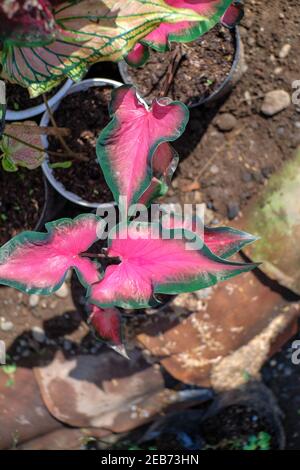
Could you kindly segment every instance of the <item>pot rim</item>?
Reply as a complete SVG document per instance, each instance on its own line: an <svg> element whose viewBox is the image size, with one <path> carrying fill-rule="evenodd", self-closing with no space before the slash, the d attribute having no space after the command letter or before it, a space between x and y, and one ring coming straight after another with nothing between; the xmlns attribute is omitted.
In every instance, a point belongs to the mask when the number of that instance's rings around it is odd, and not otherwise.
<svg viewBox="0 0 300 470"><path fill-rule="evenodd" d="M101 208L106 209L116 205L116 202L100 203L95 203L85 200L71 191L69 191L55 178L53 170L48 166L49 156L46 154L42 167L44 174L49 182L59 194L69 201L82 207L94 209ZM94 78L92 79L86 79L72 85L68 91L64 96L88 89L92 87L104 87L110 84L113 88L117 88L123 85L123 83L114 80L102 78ZM47 111L45 111L40 122L40 126L48 126L50 118ZM47 136L43 134L41 137L42 145L46 150L48 147L48 141ZM54 112L59 106L62 98L51 107Z"/></svg>
<svg viewBox="0 0 300 470"><path fill-rule="evenodd" d="M46 106L43 102L42 104L18 111L11 110L7 108L6 112L5 121L15 121L24 120L36 116L45 112L46 110ZM71 79L67 79L63 86L49 99L48 103L50 107L54 106L68 91L74 83Z"/></svg>
<svg viewBox="0 0 300 470"><path fill-rule="evenodd" d="M231 30L234 36L234 45L235 49L234 58L229 74L227 76L217 89L210 95L201 99L201 98L196 102L187 106L191 109L214 101L222 96L227 87L230 83L237 68L240 61L241 55L241 39L239 30L238 26L236 26ZM124 83L130 84L136 86L134 82L130 78L128 74L128 65L125 60L121 60L118 64L119 71Z"/></svg>

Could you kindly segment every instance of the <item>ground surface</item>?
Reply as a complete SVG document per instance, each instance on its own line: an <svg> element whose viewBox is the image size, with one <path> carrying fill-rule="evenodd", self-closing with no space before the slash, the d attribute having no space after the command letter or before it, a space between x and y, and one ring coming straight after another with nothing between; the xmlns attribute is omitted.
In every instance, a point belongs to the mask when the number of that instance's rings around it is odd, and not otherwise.
<svg viewBox="0 0 300 470"><path fill-rule="evenodd" d="M215 222L233 218L241 212L252 197L260 191L271 173L290 157L300 142L300 113L296 106L292 105L272 118L265 118L260 111L265 93L275 89L282 89L292 94L292 81L300 79L300 60L299 56L300 38L299 0L284 2L277 0L271 2L248 0L246 4L246 15L241 27L241 36L244 44L247 70L238 85L224 102L209 109L194 109L191 113L191 119L186 136L176 146L183 159L174 179L169 199L184 202L206 202L208 209L209 220ZM0 290L0 339L5 341L18 365L27 364L46 350L62 349L68 356L76 353L81 342L80 351L96 353L98 349L76 309L70 295L70 289L60 297L55 296L38 300L3 286ZM288 448L300 449L300 425L299 421L300 397L300 383L299 366L291 365L291 343L265 366L263 373L265 381L274 391L285 414L285 426ZM102 64L91 70L91 76L104 76L120 79L114 67L105 68ZM224 133L218 124L219 117L228 112L235 118L232 130ZM285 44L291 44L288 56L280 59L280 52ZM60 215L69 215L74 209L67 205ZM30 330L37 327L35 336ZM42 335L43 340L38 340L38 334Z"/></svg>

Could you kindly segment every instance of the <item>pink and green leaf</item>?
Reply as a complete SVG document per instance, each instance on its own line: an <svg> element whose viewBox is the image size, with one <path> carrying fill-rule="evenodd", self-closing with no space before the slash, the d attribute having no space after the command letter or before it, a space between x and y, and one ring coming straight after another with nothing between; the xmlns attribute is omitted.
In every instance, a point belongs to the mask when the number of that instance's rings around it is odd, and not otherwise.
<svg viewBox="0 0 300 470"><path fill-rule="evenodd" d="M85 214L74 219L62 219L46 224L47 233L33 232L22 232L0 248L0 284L11 286L27 293L34 293L48 295L58 290L62 284L69 269L74 268L80 280L84 286L97 282L101 277L96 264L90 260L79 255L84 252L97 241L97 230L100 218L92 214Z"/></svg>
<svg viewBox="0 0 300 470"><path fill-rule="evenodd" d="M111 121L100 135L97 144L97 156L107 183L113 193L115 201L118 202L120 196L126 196L128 206L137 202L142 194L146 191L150 184L154 175L153 164L153 159L156 153L155 166L164 168L162 173L169 171L161 162L161 157L163 153L158 147L162 144L176 140L184 132L189 116L189 112L185 105L179 102L174 102L165 98L153 101L151 108L139 99L134 88L130 86L123 86L113 91L110 109Z"/></svg>
<svg viewBox="0 0 300 470"><path fill-rule="evenodd" d="M175 8L167 4L162 0L149 1L139 0L130 0L130 2L110 0L67 0L61 5L55 6L54 13L55 27L59 27L59 34L54 41L46 45L31 47L30 44L16 44L5 41L2 56L2 76L12 82L28 88L32 97L47 91L56 85L67 76L74 80L81 79L89 64L100 61L118 61L128 54L143 37L159 26L161 22L176 23L180 21L196 21L202 17L197 13L189 9Z"/></svg>
<svg viewBox="0 0 300 470"><path fill-rule="evenodd" d="M119 265L113 265L108 267L102 280L91 287L90 294L90 302L101 307L108 307L117 306L125 308L140 308L155 304L155 294L161 293L168 294L175 294L193 291L214 285L214 284L255 268L256 264L246 264L229 262L216 256L206 247L198 236L186 230L172 229L166 235L160 225L139 223L137 236L136 226L120 226L111 235L108 256L117 257L122 261ZM194 242L194 249L187 249L187 243Z"/></svg>
<svg viewBox="0 0 300 470"><path fill-rule="evenodd" d="M190 9L202 17L199 21L179 21L175 24L167 23L163 23L157 28L142 39L141 42L160 52L164 52L169 50L169 42L190 42L195 40L207 32L219 22L232 2L232 0L165 0L171 7Z"/></svg>
<svg viewBox="0 0 300 470"><path fill-rule="evenodd" d="M13 128L10 132L11 137L3 136L2 140L0 143L0 148L3 153L3 157L9 160L16 169L19 167L24 167L31 170L35 169L41 165L45 157L45 152L35 149L24 144L13 138L14 136L33 146L38 147L40 146L40 136L36 134L28 132L24 133L23 124L30 126L37 127L38 125L33 121L27 121L24 123L15 123Z"/></svg>

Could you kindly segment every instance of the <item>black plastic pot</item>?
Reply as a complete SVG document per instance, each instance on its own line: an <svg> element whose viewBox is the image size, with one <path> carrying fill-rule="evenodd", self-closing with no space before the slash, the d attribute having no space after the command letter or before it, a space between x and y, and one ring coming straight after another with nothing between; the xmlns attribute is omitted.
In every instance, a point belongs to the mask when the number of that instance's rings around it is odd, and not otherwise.
<svg viewBox="0 0 300 470"><path fill-rule="evenodd" d="M233 32L235 43L235 54L233 63L229 74L223 82L210 96L206 97L199 97L199 100L191 105L188 106L191 108L198 107L204 105L210 105L230 93L233 88L239 80L243 74L245 70L244 50L239 31L238 27L233 28ZM124 61L119 62L119 71L124 82L124 83L128 84L135 85L128 73L128 64Z"/></svg>

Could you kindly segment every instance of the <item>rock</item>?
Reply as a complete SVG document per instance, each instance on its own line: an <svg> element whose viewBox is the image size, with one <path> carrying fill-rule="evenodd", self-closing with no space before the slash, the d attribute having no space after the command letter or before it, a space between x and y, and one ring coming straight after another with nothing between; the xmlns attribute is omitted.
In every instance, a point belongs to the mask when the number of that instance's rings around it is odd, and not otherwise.
<svg viewBox="0 0 300 470"><path fill-rule="evenodd" d="M278 55L280 59L283 59L287 57L291 49L291 45L290 44L286 44L280 49L282 50L280 50Z"/></svg>
<svg viewBox="0 0 300 470"><path fill-rule="evenodd" d="M227 132L232 130L236 125L237 121L235 117L231 114L229 113L224 113L220 115L219 115L216 120L216 125L220 131Z"/></svg>
<svg viewBox="0 0 300 470"><path fill-rule="evenodd" d="M211 166L210 171L211 173L215 175L219 173L219 168L218 166L214 164L214 165Z"/></svg>
<svg viewBox="0 0 300 470"><path fill-rule="evenodd" d="M262 113L267 116L272 116L280 112L288 107L291 103L291 99L289 94L285 90L279 89L268 92L265 96L264 101L261 109Z"/></svg>
<svg viewBox="0 0 300 470"><path fill-rule="evenodd" d="M29 306L33 308L37 306L39 302L40 297L36 294L31 294L29 297Z"/></svg>
<svg viewBox="0 0 300 470"><path fill-rule="evenodd" d="M14 326L12 322L10 321L6 321L6 320L2 318L1 320L0 327L2 331L7 332L12 330Z"/></svg>
<svg viewBox="0 0 300 470"><path fill-rule="evenodd" d="M240 210L239 205L237 202L232 202L227 205L227 215L229 220L231 220L238 216Z"/></svg>
<svg viewBox="0 0 300 470"><path fill-rule="evenodd" d="M35 340L40 343L44 343L46 339L46 335L44 330L41 327L35 326L32 329L32 335Z"/></svg>
<svg viewBox="0 0 300 470"><path fill-rule="evenodd" d="M69 290L68 285L64 282L60 288L55 293L56 296L63 299L64 298L66 298L69 294Z"/></svg>

